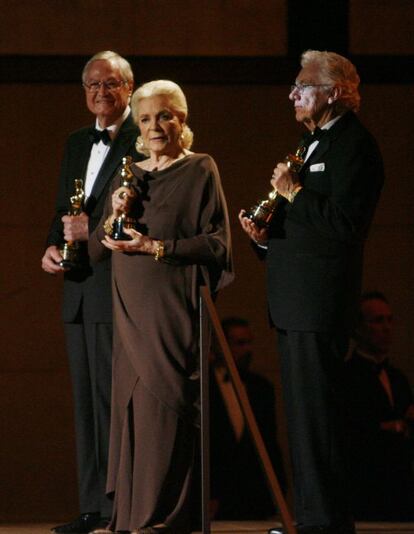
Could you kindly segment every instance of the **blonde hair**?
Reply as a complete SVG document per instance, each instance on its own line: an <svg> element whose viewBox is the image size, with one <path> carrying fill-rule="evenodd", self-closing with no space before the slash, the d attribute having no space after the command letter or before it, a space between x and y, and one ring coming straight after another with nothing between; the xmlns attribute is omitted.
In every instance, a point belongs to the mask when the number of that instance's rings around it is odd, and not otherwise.
<svg viewBox="0 0 414 534"><path fill-rule="evenodd" d="M189 149L192 145L194 134L186 123L188 112L188 108L186 98L180 86L174 82L169 80L154 80L141 85L134 93L131 100L131 108L133 117L136 124L138 124L139 112L139 107L141 100L155 96L166 96L170 107L175 112L182 122L183 129L180 138L181 145L185 149ZM149 155L149 151L143 145L141 136L139 136L136 145L137 151L147 156Z"/></svg>
<svg viewBox="0 0 414 534"><path fill-rule="evenodd" d="M344 109L350 109L356 113L359 108L361 98L358 90L360 79L355 67L348 59L336 53L326 51L306 50L301 57L301 66L304 67L311 64L316 64L324 81L332 83L339 88L339 92L337 104Z"/></svg>
<svg viewBox="0 0 414 534"><path fill-rule="evenodd" d="M132 69L130 63L124 58L117 53L112 51L106 50L108 51L102 51L97 53L89 59L87 63L86 63L82 72L82 81L85 82L88 69L94 61L100 60L104 60L109 62L114 65L118 68L123 79L125 81L132 85L134 81L134 77Z"/></svg>

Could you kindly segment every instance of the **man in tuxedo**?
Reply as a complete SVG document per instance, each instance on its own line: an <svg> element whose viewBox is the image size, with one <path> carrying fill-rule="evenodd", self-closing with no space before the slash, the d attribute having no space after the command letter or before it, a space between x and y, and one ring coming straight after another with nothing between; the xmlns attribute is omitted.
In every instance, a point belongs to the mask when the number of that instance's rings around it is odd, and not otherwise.
<svg viewBox="0 0 414 534"><path fill-rule="evenodd" d="M212 511L216 520L241 520L266 519L275 515L276 511L254 444L248 432L238 400L221 355L217 351L213 356L210 384L211 477ZM281 487L286 490L286 481L281 452L278 444L277 437L274 386L267 380L249 369L253 354L253 334L248 321L238 317L230 317L222 320L222 327L237 367Z"/></svg>
<svg viewBox="0 0 414 534"><path fill-rule="evenodd" d="M352 499L355 518L364 521L414 521L414 475L412 462L414 457L414 400L411 387L405 375L389 361L393 330L393 316L391 308L385 296L376 290L362 295L358 322L354 337L356 344L355 349L346 364L346 391L348 395L347 405L349 418L348 440L350 463L350 471L353 483Z"/></svg>
<svg viewBox="0 0 414 534"><path fill-rule="evenodd" d="M293 467L297 529L300 534L351 534L355 532L350 511L343 442L344 418L343 373L350 329L356 313L361 281L363 248L383 182L383 168L381 155L373 138L356 117L360 99L358 91L359 77L354 66L345 58L333 52L308 51L302 54L300 71L289 95L297 120L308 129L308 139L302 141L302 157L306 160L298 173L287 162L279 163L275 168L271 182L278 193L278 207L269 228L260 228L241 211L239 218L243 229L266 252L268 301L271 318L277 329L284 399L287 417L289 442ZM271 529L272 534L281 530Z"/></svg>
<svg viewBox="0 0 414 534"><path fill-rule="evenodd" d="M110 258L96 265L90 264L87 252L88 237L100 220L111 180L119 169L122 158L130 154L134 160L141 158L134 149L138 131L132 120L129 103L133 88L133 74L130 64L122 57L110 50L95 54L86 64L82 76L87 108L96 117L94 126L83 128L71 134L66 145L60 174L55 213L47 239L47 247L42 260L42 267L47 273L64 276L63 320L74 396L80 510L80 516L69 523L55 527L54 531L58 533L84 533L106 523L111 514L111 504L105 494L110 416L112 334L111 267ZM80 257L80 266L72 269L63 268L60 263L62 259L60 248L65 241L75 241L79 243ZM70 197L75 194L74 179L83 179L85 196L83 211L80 215L68 215L70 208Z"/></svg>

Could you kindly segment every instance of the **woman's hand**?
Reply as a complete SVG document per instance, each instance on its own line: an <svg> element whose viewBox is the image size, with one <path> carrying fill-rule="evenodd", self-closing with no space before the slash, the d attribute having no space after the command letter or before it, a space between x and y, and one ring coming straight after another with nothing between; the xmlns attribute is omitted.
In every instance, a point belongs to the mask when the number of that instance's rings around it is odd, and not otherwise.
<svg viewBox="0 0 414 534"><path fill-rule="evenodd" d="M238 217L241 225L243 229L251 239L260 245L267 245L268 234L266 228L260 228L252 221L248 218L244 216L246 212L245 210L241 210Z"/></svg>
<svg viewBox="0 0 414 534"><path fill-rule="evenodd" d="M124 228L123 231L132 237L132 240L114 240L107 235L102 242L104 246L113 251L150 254L155 255L158 247L158 241L142 234L133 229Z"/></svg>
<svg viewBox="0 0 414 534"><path fill-rule="evenodd" d="M137 196L135 190L131 188L121 187L116 189L112 195L112 207L114 216L118 217L125 213L125 214L129 213L133 202Z"/></svg>

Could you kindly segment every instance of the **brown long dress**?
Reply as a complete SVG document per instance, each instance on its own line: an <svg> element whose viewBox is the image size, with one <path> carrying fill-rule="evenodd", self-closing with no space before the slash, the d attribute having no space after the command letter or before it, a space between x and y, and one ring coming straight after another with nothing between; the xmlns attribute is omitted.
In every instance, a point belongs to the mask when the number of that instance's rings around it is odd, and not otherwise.
<svg viewBox="0 0 414 534"><path fill-rule="evenodd" d="M165 246L164 261L154 261L153 255L117 253L112 253L114 326L112 413L107 491L114 496L114 508L111 529L127 531L163 523L181 534L188 532L188 501L198 414L199 388L198 339L198 287L204 283L214 292L232 279L230 260L230 235L226 205L217 168L212 158L204 154L189 154L163 171L148 172L133 165L134 183L138 195L134 214L139 222L139 231L156 239L163 239ZM100 242L104 235L101 223L90 239L90 255L97 262L107 251ZM111 199L109 194L103 221L111 211ZM114 178L113 190L119 187L119 178Z"/></svg>

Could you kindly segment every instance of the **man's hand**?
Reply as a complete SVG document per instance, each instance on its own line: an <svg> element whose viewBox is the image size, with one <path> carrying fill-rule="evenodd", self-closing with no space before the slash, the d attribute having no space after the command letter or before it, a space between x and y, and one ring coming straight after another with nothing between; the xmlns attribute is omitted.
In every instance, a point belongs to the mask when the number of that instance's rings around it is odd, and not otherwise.
<svg viewBox="0 0 414 534"><path fill-rule="evenodd" d="M62 257L59 251L57 246L53 245L47 248L41 261L42 269L46 272L50 274L56 274L60 272L64 272L66 270L60 266L59 263L62 259Z"/></svg>
<svg viewBox="0 0 414 534"><path fill-rule="evenodd" d="M88 216L84 212L79 215L66 215L62 217L62 221L64 225L63 232L64 230L64 237L66 241L87 241L89 236L88 227Z"/></svg>
<svg viewBox="0 0 414 534"><path fill-rule="evenodd" d="M278 193L289 200L291 198L290 196L296 189L300 187L299 179L297 174L291 171L286 163L279 163L274 170L272 176L271 185L276 189Z"/></svg>
<svg viewBox="0 0 414 534"><path fill-rule="evenodd" d="M241 225L243 229L251 239L260 245L266 245L268 237L267 228L260 228L251 220L244 216L246 210L241 210L238 217Z"/></svg>

